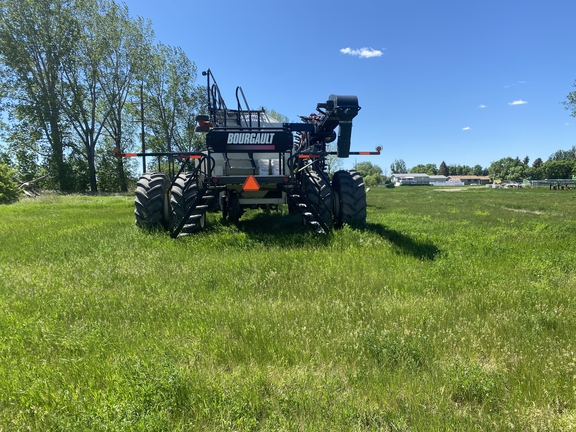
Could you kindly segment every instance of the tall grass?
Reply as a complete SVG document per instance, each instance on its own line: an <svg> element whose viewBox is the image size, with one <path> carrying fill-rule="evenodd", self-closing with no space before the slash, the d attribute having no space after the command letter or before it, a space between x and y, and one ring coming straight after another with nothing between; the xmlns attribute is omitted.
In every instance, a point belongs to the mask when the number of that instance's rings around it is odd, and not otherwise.
<svg viewBox="0 0 576 432"><path fill-rule="evenodd" d="M576 194L570 191L412 188L373 188L368 194L368 225L363 229L346 227L327 236L317 236L300 226L297 218L253 211L237 227L220 222L218 215L210 214L208 231L176 240L163 233L145 233L133 226L133 196L93 197L45 197L0 208L0 430L473 430L564 430L576 427L576 362L574 340L576 332Z"/></svg>

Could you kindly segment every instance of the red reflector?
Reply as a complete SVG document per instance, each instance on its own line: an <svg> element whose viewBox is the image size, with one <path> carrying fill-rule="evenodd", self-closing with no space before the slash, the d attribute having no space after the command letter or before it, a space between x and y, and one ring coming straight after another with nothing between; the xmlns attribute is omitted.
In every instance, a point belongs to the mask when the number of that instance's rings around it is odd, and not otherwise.
<svg viewBox="0 0 576 432"><path fill-rule="evenodd" d="M243 185L243 190L246 191L258 191L260 188L259 184L256 179L253 175L249 175Z"/></svg>
<svg viewBox="0 0 576 432"><path fill-rule="evenodd" d="M201 159L202 157L203 156L195 155L178 155L180 156L176 156L180 159Z"/></svg>

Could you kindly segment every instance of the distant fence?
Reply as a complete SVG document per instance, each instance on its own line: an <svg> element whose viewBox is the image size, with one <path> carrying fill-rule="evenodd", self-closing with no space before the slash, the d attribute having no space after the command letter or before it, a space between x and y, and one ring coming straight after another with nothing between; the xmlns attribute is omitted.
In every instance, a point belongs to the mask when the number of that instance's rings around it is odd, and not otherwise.
<svg viewBox="0 0 576 432"><path fill-rule="evenodd" d="M430 182L424 181L419 181L411 179L403 179L399 181L394 182L395 186L428 186Z"/></svg>
<svg viewBox="0 0 576 432"><path fill-rule="evenodd" d="M529 184L532 186L541 186L570 185L576 185L576 179L546 179L544 180L533 180L529 181L525 180L523 184Z"/></svg>
<svg viewBox="0 0 576 432"><path fill-rule="evenodd" d="M435 186L447 187L454 186L464 186L465 184L464 182L460 181L447 181L443 182L442 181L438 182L430 182L430 185Z"/></svg>

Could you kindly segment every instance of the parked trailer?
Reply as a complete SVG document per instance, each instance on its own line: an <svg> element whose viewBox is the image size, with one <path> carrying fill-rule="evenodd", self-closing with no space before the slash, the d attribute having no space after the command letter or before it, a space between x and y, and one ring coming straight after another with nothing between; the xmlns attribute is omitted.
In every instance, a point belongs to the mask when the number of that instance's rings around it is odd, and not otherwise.
<svg viewBox="0 0 576 432"><path fill-rule="evenodd" d="M250 110L241 86L236 88L236 109L228 109L212 73L209 69L201 74L207 78L207 96L208 114L196 116L196 131L206 133L206 150L197 152L173 152L114 154L118 157L157 156L179 161L179 170L172 178L166 173L156 172L143 174L138 181L135 196L135 213L137 226L148 229L160 227L169 231L172 237L199 231L205 227L207 211L220 211L223 218L235 223L241 218L246 209L274 208L287 203L291 213L301 213L303 222L319 233L326 233L347 223L366 223L366 193L362 176L356 170L339 170L330 181L327 171L326 158L332 154L345 159L351 155L380 155L381 147L372 152L350 152L352 121L360 109L357 97L348 95L330 95L327 101L316 105L317 114L302 117L299 123L283 123L268 116L264 109ZM336 140L336 152L328 151L327 146Z"/></svg>

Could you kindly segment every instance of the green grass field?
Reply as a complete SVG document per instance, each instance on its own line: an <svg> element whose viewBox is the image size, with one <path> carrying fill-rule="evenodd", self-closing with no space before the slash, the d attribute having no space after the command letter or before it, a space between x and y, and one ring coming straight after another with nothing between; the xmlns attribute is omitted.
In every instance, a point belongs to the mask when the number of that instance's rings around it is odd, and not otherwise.
<svg viewBox="0 0 576 432"><path fill-rule="evenodd" d="M570 430L576 428L576 192L522 189L402 187L394 189L374 188L368 192L368 225L362 229L345 228L329 235L315 235L299 225L298 218L253 211L236 226L221 223L218 214L210 214L207 231L173 241L166 233L147 234L134 227L133 196L49 196L0 207L0 431L25 430L59 431L286 430L419 430Z"/></svg>

